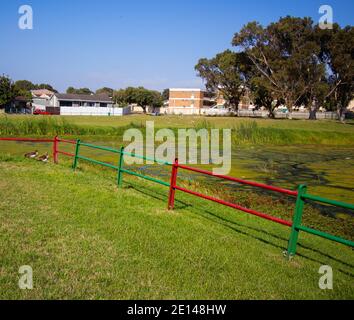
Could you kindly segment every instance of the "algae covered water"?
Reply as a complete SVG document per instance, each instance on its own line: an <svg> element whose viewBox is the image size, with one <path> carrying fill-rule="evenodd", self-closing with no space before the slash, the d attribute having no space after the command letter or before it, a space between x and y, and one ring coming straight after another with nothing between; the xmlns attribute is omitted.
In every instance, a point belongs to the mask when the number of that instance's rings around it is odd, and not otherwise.
<svg viewBox="0 0 354 320"><path fill-rule="evenodd" d="M273 146L262 146L252 145L234 147L232 153L231 176L265 183L287 188L294 189L300 184L307 184L310 193L336 200L354 203L354 147L323 146L313 145ZM52 151L52 144L40 144L17 142L8 142L0 141L0 154L9 154L20 156L30 150L37 149L41 152ZM136 168L148 174L168 178L170 173L168 168L158 165L137 165ZM87 155L96 159L113 163L117 162L116 155L96 150L82 150ZM118 141L91 141L98 145L104 145L118 148L122 144ZM196 180L196 174L182 171L179 174L181 178ZM218 182L214 177L198 175L198 179L213 184ZM223 186L227 188L234 188L235 184L228 182L222 182Z"/></svg>

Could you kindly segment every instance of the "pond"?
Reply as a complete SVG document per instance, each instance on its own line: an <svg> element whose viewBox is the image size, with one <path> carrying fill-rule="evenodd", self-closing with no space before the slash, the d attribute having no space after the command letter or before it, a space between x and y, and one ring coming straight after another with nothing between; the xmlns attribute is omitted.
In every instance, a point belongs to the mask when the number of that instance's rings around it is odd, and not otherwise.
<svg viewBox="0 0 354 320"><path fill-rule="evenodd" d="M309 193L345 202L354 203L354 147L318 146L314 145L298 146L255 146L234 147L232 154L232 167L230 175L236 177L265 183L287 188L294 189L300 184L307 184ZM47 151L51 153L52 144L40 144L16 142L8 142L0 141L0 154L9 154L21 156L26 152L37 149L41 152ZM83 153L96 159L117 164L117 156L103 151L82 148ZM168 168L156 165L140 165L136 168L146 173L168 178L170 173ZM120 147L121 141L91 141L98 145L116 147ZM180 176L186 179L196 179L196 174L184 171L180 171ZM215 177L201 176L197 178L212 183L216 183ZM73 146L62 146L62 150L73 151ZM234 188L235 184L230 183L223 183L224 187ZM204 167L210 169L210 165Z"/></svg>

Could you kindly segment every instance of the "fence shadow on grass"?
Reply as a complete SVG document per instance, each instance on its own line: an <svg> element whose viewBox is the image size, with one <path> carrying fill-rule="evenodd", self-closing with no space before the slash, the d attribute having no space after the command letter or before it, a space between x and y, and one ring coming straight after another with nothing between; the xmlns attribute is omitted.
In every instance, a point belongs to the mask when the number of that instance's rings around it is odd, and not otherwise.
<svg viewBox="0 0 354 320"><path fill-rule="evenodd" d="M212 222L220 225L245 236L249 237L276 248L282 251L286 250L286 248L272 241L267 240L263 238L241 229L242 228L257 232L263 233L280 241L288 242L288 239L262 229L236 222L221 216L205 208L187 203L176 198L175 201L175 209L178 210L187 209L200 217ZM126 183L126 188L131 188L140 193L160 201L166 204L168 197L168 192L164 193L139 185L140 186L130 181ZM311 251L322 256L350 268L354 268L351 264L331 256L324 252L318 249L309 247L299 242L298 246L303 249ZM298 253L299 256L310 261L324 265L328 263L326 261L314 258L304 253ZM338 268L337 270L344 274L354 278L354 274L345 270Z"/></svg>

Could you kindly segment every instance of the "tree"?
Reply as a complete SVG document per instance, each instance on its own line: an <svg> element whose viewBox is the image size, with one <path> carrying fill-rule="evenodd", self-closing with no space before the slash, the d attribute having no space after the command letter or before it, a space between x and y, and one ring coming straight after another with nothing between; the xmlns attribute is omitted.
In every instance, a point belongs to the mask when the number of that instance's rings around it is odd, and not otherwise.
<svg viewBox="0 0 354 320"><path fill-rule="evenodd" d="M235 53L229 50L227 50L222 53L218 54L212 59L205 59L207 58L200 59L195 68L199 75L206 83L207 90L213 92L220 92L226 101L226 105L237 111L241 98L245 91L250 69L250 63L247 57L244 53Z"/></svg>
<svg viewBox="0 0 354 320"><path fill-rule="evenodd" d="M22 93L17 95L26 96L31 96L31 90L41 89L45 89L49 90L53 92L57 92L51 85L43 83L41 84L35 84L30 81L26 80L19 80L15 82L15 86L18 91Z"/></svg>
<svg viewBox="0 0 354 320"><path fill-rule="evenodd" d="M169 100L169 96L170 94L169 89L164 89L162 95L164 101Z"/></svg>
<svg viewBox="0 0 354 320"><path fill-rule="evenodd" d="M0 76L0 107L3 107L10 103L16 96L16 92L14 83L13 82L8 76L4 75Z"/></svg>
<svg viewBox="0 0 354 320"><path fill-rule="evenodd" d="M68 89L66 91L67 94L83 94L90 95L94 93L88 88L81 88L77 89L73 87L68 87Z"/></svg>
<svg viewBox="0 0 354 320"><path fill-rule="evenodd" d="M67 88L66 93L68 94L72 94L76 93L76 89L75 88L70 86L70 87Z"/></svg>
<svg viewBox="0 0 354 320"><path fill-rule="evenodd" d="M328 80L330 87L329 93L327 94L325 98L335 104L339 119L343 122L345 118L345 111L348 105L353 98L354 82L354 27L350 26L341 29L339 25L335 24L332 30L318 30L321 47L321 60L327 65L330 70Z"/></svg>
<svg viewBox="0 0 354 320"><path fill-rule="evenodd" d="M146 113L146 108L154 103L154 97L153 93L149 90L148 90L143 87L139 87L133 90L132 98L134 102L132 103L135 103L142 108L144 113Z"/></svg>
<svg viewBox="0 0 354 320"><path fill-rule="evenodd" d="M125 89L122 89L114 91L113 98L114 103L121 107L123 107L127 105L128 104L128 100L126 91Z"/></svg>
<svg viewBox="0 0 354 320"><path fill-rule="evenodd" d="M30 81L26 80L19 80L15 82L15 85L18 90L28 91L28 92L37 88L37 86Z"/></svg>
<svg viewBox="0 0 354 320"><path fill-rule="evenodd" d="M114 93L114 90L112 88L104 87L96 90L96 94L102 94L110 96L108 97L113 97Z"/></svg>
<svg viewBox="0 0 354 320"><path fill-rule="evenodd" d="M319 59L321 48L317 40L312 19L308 18L297 18L288 16L264 28L258 22L252 22L248 24L238 33L236 33L233 39L233 45L244 52L253 64L258 75L262 77L267 83L267 91L272 92L279 102L283 99L290 112L293 106L298 106L305 95L311 92L311 96L316 92L316 88L325 76L325 69L323 64Z"/></svg>
<svg viewBox="0 0 354 320"><path fill-rule="evenodd" d="M146 113L147 106L151 106L155 112L155 108L160 108L163 104L163 98L160 92L147 89L143 87L133 88L135 87L128 87L128 88L115 91L114 94L113 99L118 105L123 106L127 104L136 104L142 108L144 113Z"/></svg>
<svg viewBox="0 0 354 320"><path fill-rule="evenodd" d="M156 91L150 91L152 96L152 100L151 105L153 109L153 112L156 112L156 109L161 108L163 106L164 100L165 100L163 96L160 92Z"/></svg>
<svg viewBox="0 0 354 320"><path fill-rule="evenodd" d="M36 85L36 89L46 89L55 93L59 92L54 88L51 85L47 84L43 83L45 84L42 84Z"/></svg>
<svg viewBox="0 0 354 320"><path fill-rule="evenodd" d="M254 77L250 80L249 85L252 99L257 109L264 107L269 113L269 118L275 118L275 110L278 106L282 104L282 100L277 100L276 97L269 87L269 85L265 78L261 76L257 77Z"/></svg>

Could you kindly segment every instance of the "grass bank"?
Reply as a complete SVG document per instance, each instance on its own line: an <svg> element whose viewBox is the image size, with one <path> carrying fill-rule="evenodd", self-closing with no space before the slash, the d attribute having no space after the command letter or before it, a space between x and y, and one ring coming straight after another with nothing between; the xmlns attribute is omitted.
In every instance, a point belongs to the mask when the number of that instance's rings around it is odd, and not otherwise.
<svg viewBox="0 0 354 320"><path fill-rule="evenodd" d="M268 120L260 119L254 120L234 118L185 117L169 116L153 117L136 115L122 117L69 117L25 116L0 116L0 136L43 136L66 135L77 137L82 136L99 136L103 139L109 139L113 137L121 137L127 128L139 128L144 131L146 121L154 121L156 129L163 128L169 128L176 131L180 128L193 128L198 130L204 128L209 130L215 128L227 128L232 129L232 139L233 145L248 145L252 144L267 145L309 144L326 145L353 145L354 126L350 124L344 125L334 121L313 121L291 120Z"/></svg>
<svg viewBox="0 0 354 320"><path fill-rule="evenodd" d="M167 189L136 178L125 177L124 189L117 189L113 173L107 170L101 170L85 164L74 174L65 161L62 165L43 164L35 161L3 156L0 166L0 253L2 262L0 268L0 298L55 299L66 298L87 299L354 299L354 259L353 250L341 245L305 234L300 237L299 255L290 263L282 257L282 251L286 248L289 232L288 228L184 194L177 193L176 211L170 212L166 211ZM30 291L20 290L17 285L19 276L18 269L22 265L32 265L34 273L34 289ZM318 289L319 269L323 264L332 266L334 273L334 290L326 291ZM280 204L269 211L268 204L258 203L258 210L267 207L269 213L277 214L288 206Z"/></svg>

